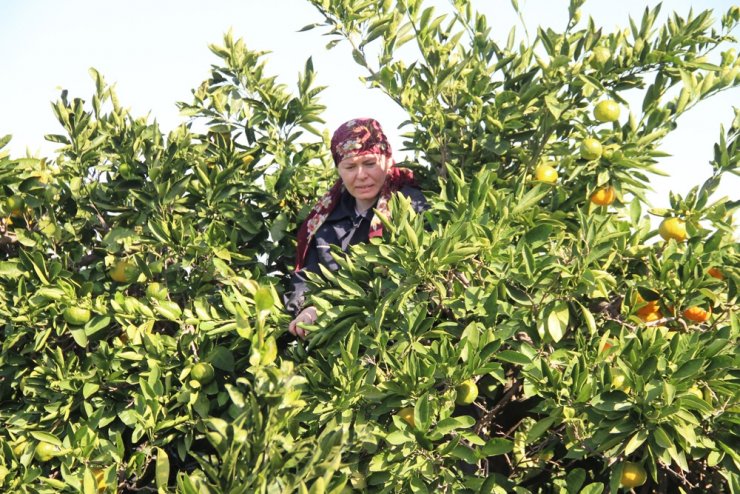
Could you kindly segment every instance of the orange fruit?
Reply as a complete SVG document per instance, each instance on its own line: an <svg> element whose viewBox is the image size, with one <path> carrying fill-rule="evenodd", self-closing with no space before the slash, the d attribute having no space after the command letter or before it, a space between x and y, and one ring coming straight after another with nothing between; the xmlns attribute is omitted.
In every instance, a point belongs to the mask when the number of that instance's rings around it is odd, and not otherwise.
<svg viewBox="0 0 740 494"><path fill-rule="evenodd" d="M535 179L542 182L549 183L555 183L558 178L558 173L556 169L549 165L545 164L540 164L535 170Z"/></svg>
<svg viewBox="0 0 740 494"><path fill-rule="evenodd" d="M638 309L636 313L641 320L645 322L649 322L657 320L663 318L658 301L657 300L648 302L643 306Z"/></svg>
<svg viewBox="0 0 740 494"><path fill-rule="evenodd" d="M590 137L584 139L581 144L580 149L580 153L581 157L585 159L590 161L595 160L601 157L603 150L602 146L599 140Z"/></svg>
<svg viewBox="0 0 740 494"><path fill-rule="evenodd" d="M723 273L719 268L715 267L710 267L707 271L708 274L713 277L719 280L724 280L725 277Z"/></svg>
<svg viewBox="0 0 740 494"><path fill-rule="evenodd" d="M617 102L608 98L598 103L594 109L594 117L601 122L613 122L619 119L620 112L620 108Z"/></svg>
<svg viewBox="0 0 740 494"><path fill-rule="evenodd" d="M671 217L663 220L659 227L659 233L664 240L674 239L678 242L682 242L686 239L687 235L685 223L681 218Z"/></svg>
<svg viewBox="0 0 740 494"><path fill-rule="evenodd" d="M708 320L711 314L711 310L708 311L698 306L693 306L684 310L683 313L684 318L694 322L704 322Z"/></svg>
<svg viewBox="0 0 740 494"><path fill-rule="evenodd" d="M647 479L647 472L640 464L628 461L624 463L620 480L620 485L626 488L634 488L643 485Z"/></svg>
<svg viewBox="0 0 740 494"><path fill-rule="evenodd" d="M599 350L600 353L606 352L611 348L613 347L613 344L609 341L608 340L604 342L602 346Z"/></svg>
<svg viewBox="0 0 740 494"><path fill-rule="evenodd" d="M402 409L398 412L398 416L411 427L415 427L414 408L409 406Z"/></svg>
<svg viewBox="0 0 740 494"><path fill-rule="evenodd" d="M135 265L126 260L118 260L109 271L110 278L120 283L132 283L138 276L138 270Z"/></svg>
<svg viewBox="0 0 740 494"><path fill-rule="evenodd" d="M613 203L616 197L616 194L614 188L609 186L597 189L590 197L591 202L597 205L602 206L607 206Z"/></svg>

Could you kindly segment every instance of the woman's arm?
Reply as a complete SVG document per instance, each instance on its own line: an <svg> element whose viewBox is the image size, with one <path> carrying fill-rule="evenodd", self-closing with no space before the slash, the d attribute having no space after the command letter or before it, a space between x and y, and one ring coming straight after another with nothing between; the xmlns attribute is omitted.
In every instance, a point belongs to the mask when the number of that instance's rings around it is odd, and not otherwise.
<svg viewBox="0 0 740 494"><path fill-rule="evenodd" d="M290 290L285 294L284 301L286 309L288 312L294 315L294 319L289 323L288 331L295 336L302 338L306 337L306 331L299 327L298 324L314 324L318 315L314 307L304 307L305 301L305 296L308 289L307 280L305 274L308 271L320 273L319 263L320 265L315 239L309 247L305 265L302 269L291 274L290 283Z"/></svg>

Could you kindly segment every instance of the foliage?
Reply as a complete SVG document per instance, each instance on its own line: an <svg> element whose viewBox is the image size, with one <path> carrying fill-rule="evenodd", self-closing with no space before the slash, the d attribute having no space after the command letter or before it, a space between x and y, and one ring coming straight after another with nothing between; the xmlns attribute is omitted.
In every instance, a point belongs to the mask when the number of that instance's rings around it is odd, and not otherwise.
<svg viewBox="0 0 740 494"><path fill-rule="evenodd" d="M89 105L64 93L53 107L64 133L46 137L61 146L55 158L12 158L0 150L3 222L0 231L0 320L3 330L0 381L0 487L9 492L175 491L184 493L253 492L617 492L625 465L646 467L645 492L740 492L738 445L738 250L732 218L738 202L711 197L725 173L737 173L740 114L720 135L714 150L712 177L683 197L671 193L671 209L647 209L645 194L665 137L677 124L678 117L712 95L740 84L740 66L731 50L713 56L740 20L740 8L729 9L716 30L710 12L669 17L664 26L655 26L659 8L650 9L627 30L608 33L579 18L582 1L572 0L565 32L539 29L534 42L495 42L484 17L466 0L456 0L442 16L419 0L360 2L311 0L324 17L331 44L349 41L355 61L368 70L367 83L385 92L410 115L405 138L432 208L418 216L403 198L395 198L382 238L337 255L340 271L313 277L313 302L321 314L307 341L291 341L280 301L284 277L291 269L295 230L332 176L312 63L306 63L294 93L266 73L264 57L228 35L213 51L220 63L180 108L189 121L165 136L154 122L130 116L98 72L90 71L97 88ZM688 239L661 241L646 214L685 219ZM611 123L594 118L593 108L606 98L620 103L623 117ZM480 392L472 405L456 405L457 388L473 380ZM604 207L588 199L601 187L613 187L617 201ZM600 157L584 159L579 148L587 137L602 142ZM535 181L534 170L543 163L557 169L556 181ZM711 310L709 320L697 322L682 315L690 306ZM644 89L642 107L626 109L626 91ZM418 60L399 49L412 41ZM645 322L643 307L657 317Z"/></svg>

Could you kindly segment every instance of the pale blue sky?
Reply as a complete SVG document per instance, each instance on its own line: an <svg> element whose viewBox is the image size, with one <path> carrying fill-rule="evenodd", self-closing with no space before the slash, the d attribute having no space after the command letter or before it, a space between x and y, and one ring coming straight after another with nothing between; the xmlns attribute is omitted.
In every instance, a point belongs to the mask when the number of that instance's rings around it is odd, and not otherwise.
<svg viewBox="0 0 740 494"><path fill-rule="evenodd" d="M122 104L138 116L150 112L166 130L182 122L174 102L190 100L190 90L206 78L211 64L218 61L208 48L208 43L219 43L229 27L253 49L272 51L267 69L292 86L309 55L313 57L319 84L329 86L321 100L328 107L325 117L329 129L354 116L373 116L382 122L396 150L401 147L396 128L406 115L378 91L367 90L357 79L361 73L353 62L345 45L328 52L323 48L328 39L319 35L319 31L296 32L303 26L321 19L310 3L300 0L154 0L64 0L0 0L0 93L4 100L0 114L0 135L13 134L11 153L16 157L26 153L49 155L54 147L44 141L43 135L60 131L50 107L62 88L69 89L71 96L89 99L94 87L87 68L96 67L110 83L115 83ZM664 149L675 156L663 160L664 169L673 175L669 179L657 177L653 183L658 192L650 197L655 206L667 204L668 189L683 193L710 174L709 161L721 122L728 125L732 118L731 106L740 103L740 90L734 89L712 99L679 121L679 128L664 141ZM646 5L655 6L655 1L622 0L618 2L589 0L584 7L584 19L591 14L606 30L628 26L628 14L639 19ZM520 0L531 34L538 23L561 29L566 20L567 0ZM497 39L504 41L512 24L518 23L507 0L479 0L473 4L486 13ZM672 0L664 2L663 13L714 8L718 16L735 3L730 0ZM720 191L736 198L740 178L727 179Z"/></svg>

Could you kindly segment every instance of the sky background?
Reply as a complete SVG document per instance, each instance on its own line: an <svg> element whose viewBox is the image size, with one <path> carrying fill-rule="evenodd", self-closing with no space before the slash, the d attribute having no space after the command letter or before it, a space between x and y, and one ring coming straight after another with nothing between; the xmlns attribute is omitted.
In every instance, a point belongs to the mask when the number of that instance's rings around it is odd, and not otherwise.
<svg viewBox="0 0 740 494"><path fill-rule="evenodd" d="M324 118L330 131L349 118L372 115L382 123L395 150L402 148L398 128L406 114L378 90L368 90L358 79L362 73L352 60L347 46L343 44L328 52L324 47L329 40L318 31L298 32L301 27L323 19L306 0L146 0L109 1L105 0L0 0L0 91L3 101L0 111L0 136L12 133L11 156L52 155L55 145L44 140L43 135L60 131L51 109L51 102L57 100L62 89L68 89L71 96L89 100L95 88L87 70L94 66L116 88L121 103L136 116L151 114L166 132L184 121L174 103L191 100L191 90L208 77L210 66L219 61L208 49L210 43L220 44L226 31L231 29L235 38L243 38L250 49L270 51L267 70L292 89L307 58L312 57L319 85L329 86L320 99L327 108ZM732 106L740 103L740 89L736 88L706 101L679 120L679 128L666 138L661 149L674 155L660 162L670 177L651 180L656 193L649 196L654 206L667 206L668 190L684 194L711 174L712 144L718 139L720 123L728 127L733 117ZM656 6L656 1L624 0L617 2L589 0L583 8L582 23L590 15L608 31L629 26L629 14L639 20L646 6ZM562 30L567 20L567 0L519 0L530 34L535 33L537 24ZM477 0L472 4L487 16L496 40L504 42L512 25L521 26L508 0ZM665 0L660 19L674 10L684 16L690 10L714 9L717 18L736 2L732 0ZM738 199L739 177L725 177L719 193ZM444 8L446 2L435 2Z"/></svg>

